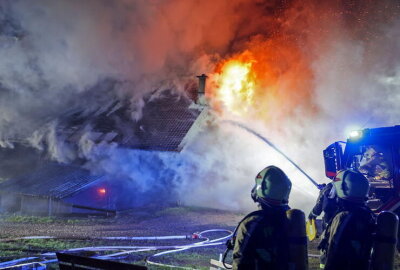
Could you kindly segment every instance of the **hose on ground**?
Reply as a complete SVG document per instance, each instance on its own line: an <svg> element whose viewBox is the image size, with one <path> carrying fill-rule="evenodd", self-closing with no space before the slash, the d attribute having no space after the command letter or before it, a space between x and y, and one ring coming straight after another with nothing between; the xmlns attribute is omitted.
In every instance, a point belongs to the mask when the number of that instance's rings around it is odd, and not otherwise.
<svg viewBox="0 0 400 270"><path fill-rule="evenodd" d="M163 240L186 239L200 240L202 241L186 245L171 245L149 246L99 246L75 248L64 250L61 252L80 252L84 251L99 252L117 252L109 254L92 256L93 258L104 259L114 259L118 256L126 256L132 253L151 251L163 250L147 258L146 262L149 264L167 267L186 269L190 269L190 268L164 264L152 261L150 258L158 257L169 254L179 252L190 249L195 248L215 246L225 244L224 240L228 239L232 236L232 232L230 230L220 229L212 229L189 235L169 236L132 237L93 237L92 240ZM47 252L35 257L28 257L0 263L0 269L6 269L38 265L44 265L58 261L54 257L56 256L55 252ZM58 239L60 238L49 236L26 236L7 240L36 239ZM204 236L204 235L210 233L225 233L228 235L210 240L209 238Z"/></svg>

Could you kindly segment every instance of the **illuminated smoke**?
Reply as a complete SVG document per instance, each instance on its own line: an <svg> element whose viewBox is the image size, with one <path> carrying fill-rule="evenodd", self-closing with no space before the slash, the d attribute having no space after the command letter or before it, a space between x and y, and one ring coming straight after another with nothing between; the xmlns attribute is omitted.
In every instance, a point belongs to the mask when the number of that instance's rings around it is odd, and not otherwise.
<svg viewBox="0 0 400 270"><path fill-rule="evenodd" d="M266 166L272 164L282 167L296 183L297 193L290 199L294 206L308 208L317 194L303 177L274 152L251 135L216 121L214 125L206 126L196 139L179 156L123 150L110 143L93 144L90 127L83 135L78 146L67 145L57 132L65 115L80 111L89 117L115 101L128 102L133 123L140 118L144 95L159 90L173 88L181 92L195 74L208 73L211 78L208 90L220 118L232 118L244 122L270 139L320 182L324 181L322 149L335 140L343 140L349 128L371 127L397 124L400 112L399 108L400 66L398 54L400 47L399 1L284 1L240 0L196 1L179 0L163 1L109 1L105 0L69 1L10 1L0 2L0 146L9 148L17 141L27 141L40 150L47 146L51 158L67 163L83 157L88 160L85 166L99 172L128 177L144 192L154 185L162 192L174 190L187 203L236 209L253 207L248 194L255 174ZM247 51L255 60L250 66L256 70L254 93L250 98L232 98L238 107L246 108L238 116L218 99L218 77L225 62L243 56Z"/></svg>

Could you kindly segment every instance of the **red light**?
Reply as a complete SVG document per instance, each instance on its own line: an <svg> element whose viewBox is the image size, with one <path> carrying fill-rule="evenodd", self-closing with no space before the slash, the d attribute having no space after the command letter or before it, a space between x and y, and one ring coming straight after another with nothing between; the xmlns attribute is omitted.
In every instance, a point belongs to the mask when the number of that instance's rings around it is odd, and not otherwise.
<svg viewBox="0 0 400 270"><path fill-rule="evenodd" d="M106 189L104 188L99 188L98 191L99 194L104 195L106 194Z"/></svg>

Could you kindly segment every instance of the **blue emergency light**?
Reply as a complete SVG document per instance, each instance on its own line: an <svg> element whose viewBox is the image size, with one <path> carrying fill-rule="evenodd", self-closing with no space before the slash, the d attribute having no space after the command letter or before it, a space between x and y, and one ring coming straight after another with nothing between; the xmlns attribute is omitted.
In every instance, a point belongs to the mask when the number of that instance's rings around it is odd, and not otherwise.
<svg viewBox="0 0 400 270"><path fill-rule="evenodd" d="M362 137L362 135L363 135L361 130L353 130L355 131L351 131L350 134L349 133L351 139L357 139Z"/></svg>

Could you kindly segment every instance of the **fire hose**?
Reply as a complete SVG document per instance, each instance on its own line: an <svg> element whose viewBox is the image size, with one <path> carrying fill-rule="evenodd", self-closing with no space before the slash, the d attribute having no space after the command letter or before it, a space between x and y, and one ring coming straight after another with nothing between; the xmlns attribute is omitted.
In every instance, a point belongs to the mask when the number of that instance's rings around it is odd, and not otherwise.
<svg viewBox="0 0 400 270"><path fill-rule="evenodd" d="M231 120L224 120L221 122L230 124L239 127L252 134L264 142L280 154L287 160L307 178L313 185L319 189L320 189L320 185L309 175L298 165L289 157L275 145L269 140L257 132L248 127L242 123Z"/></svg>
<svg viewBox="0 0 400 270"><path fill-rule="evenodd" d="M79 252L83 251L100 252L108 251L109 252L117 251L117 252L105 255L101 255L93 256L93 258L102 259L110 259L140 252L151 251L164 250L148 257L145 263L165 267L185 269L192 269L190 268L164 264L152 261L151 258L159 257L164 255L183 251L194 248L207 247L220 245L224 245L227 239L228 239L232 236L232 232L230 230L220 229L211 229L190 235L164 236L136 237L99 237L91 238L91 240L169 240L190 239L202 241L186 245L176 245L154 246L99 246L75 248L64 250L61 252ZM9 269L21 267L27 267L37 265L44 265L57 262L56 256L55 252L48 252L35 257L28 257L0 263L0 269ZM56 237L46 236L31 236L25 237L14 238L13 240L31 239L60 239ZM211 240L203 235L216 232L219 233L225 233L228 235Z"/></svg>

